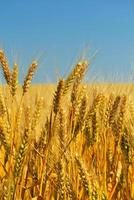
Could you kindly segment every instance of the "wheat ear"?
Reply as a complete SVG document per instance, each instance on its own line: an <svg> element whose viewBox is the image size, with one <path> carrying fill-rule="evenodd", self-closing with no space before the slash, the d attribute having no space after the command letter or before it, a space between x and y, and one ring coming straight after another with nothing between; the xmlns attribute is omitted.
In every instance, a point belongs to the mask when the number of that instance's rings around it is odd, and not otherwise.
<svg viewBox="0 0 134 200"><path fill-rule="evenodd" d="M11 92L12 96L15 96L16 94L16 92L18 84L18 66L15 62L14 64L12 76L11 87Z"/></svg>
<svg viewBox="0 0 134 200"><path fill-rule="evenodd" d="M85 193L89 198L90 193L89 188L89 182L87 177L87 173L82 164L77 155L75 158L79 171L79 174L83 187L85 191Z"/></svg>
<svg viewBox="0 0 134 200"><path fill-rule="evenodd" d="M36 69L37 69L38 63L35 61L33 61L28 70L26 77L24 78L24 82L22 87L23 89L23 95L27 92L30 86L30 84L31 82Z"/></svg>
<svg viewBox="0 0 134 200"><path fill-rule="evenodd" d="M65 95L70 88L72 84L77 77L79 77L79 81L82 77L83 79L83 76L89 64L89 62L85 60L86 61L82 61L77 64L74 68L70 74L67 78L65 82L65 85L63 94Z"/></svg>
<svg viewBox="0 0 134 200"><path fill-rule="evenodd" d="M0 50L0 61L4 76L7 83L9 86L11 83L11 73L9 68L8 61L3 51L4 50Z"/></svg>
<svg viewBox="0 0 134 200"><path fill-rule="evenodd" d="M61 103L62 96L63 94L64 84L64 80L62 79L60 79L58 83L57 88L54 95L53 102L53 109L55 114L57 114L57 113L59 110Z"/></svg>

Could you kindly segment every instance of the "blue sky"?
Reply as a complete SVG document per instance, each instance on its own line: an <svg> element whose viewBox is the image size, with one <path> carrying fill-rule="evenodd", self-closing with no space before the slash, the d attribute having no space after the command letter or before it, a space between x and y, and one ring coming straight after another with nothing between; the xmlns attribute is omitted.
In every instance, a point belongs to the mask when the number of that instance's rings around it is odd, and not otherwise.
<svg viewBox="0 0 134 200"><path fill-rule="evenodd" d="M134 4L133 0L54 0L25 0L21 1L17 0L7 1L0 1L0 47L4 49L9 59L11 67L14 59L18 61L22 77L24 75L30 62L34 59L39 59L40 64L34 80L36 82L48 82L55 81L60 76L66 76L75 62L84 55L88 58L91 58L94 53L98 51L96 58L92 61L91 68L86 79L90 80L94 79L101 80L110 81L114 80L119 81L127 81L132 69L134 65Z"/></svg>

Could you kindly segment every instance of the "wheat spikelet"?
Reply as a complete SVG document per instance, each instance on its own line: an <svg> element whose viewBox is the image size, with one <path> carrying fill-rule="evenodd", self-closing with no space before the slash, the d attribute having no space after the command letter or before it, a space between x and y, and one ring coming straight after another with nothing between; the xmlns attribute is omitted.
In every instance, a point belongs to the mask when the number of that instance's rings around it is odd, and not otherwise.
<svg viewBox="0 0 134 200"><path fill-rule="evenodd" d="M102 93L99 93L93 100L91 108L89 109L86 116L86 120L84 121L89 121L87 120L91 119L94 114L95 111L96 113L96 109L97 111L104 97Z"/></svg>
<svg viewBox="0 0 134 200"><path fill-rule="evenodd" d="M45 127L43 127L41 131L41 134L39 138L38 145L39 152L43 153L44 150L47 144L47 132Z"/></svg>
<svg viewBox="0 0 134 200"><path fill-rule="evenodd" d="M5 102L4 97L1 91L0 92L0 115L3 116L7 113L7 110Z"/></svg>
<svg viewBox="0 0 134 200"><path fill-rule="evenodd" d="M79 109L82 99L86 92L85 93L86 87L84 86L82 87L79 93L79 89L81 85L80 86L80 81L79 77L77 77L73 85L72 91L71 92L71 96L72 110L74 117L74 118L78 116L79 114Z"/></svg>
<svg viewBox="0 0 134 200"><path fill-rule="evenodd" d="M35 164L35 159L32 157L31 157L28 163L28 169L32 176L33 182L35 182L35 184L38 180L38 175L37 166Z"/></svg>
<svg viewBox="0 0 134 200"><path fill-rule="evenodd" d="M114 121L112 123L112 128L114 132L115 136L115 141L118 146L120 145L120 141L121 141L122 134L124 127L125 109L126 111L126 96L123 96L121 99L119 111L119 113L116 120L115 118Z"/></svg>
<svg viewBox="0 0 134 200"><path fill-rule="evenodd" d="M111 126L114 122L116 113L117 113L117 111L120 101L121 97L119 96L117 96L114 101L110 114L109 119L109 123Z"/></svg>
<svg viewBox="0 0 134 200"><path fill-rule="evenodd" d="M97 185L95 183L93 184L92 195L91 193L92 200L98 200L98 194L97 189Z"/></svg>
<svg viewBox="0 0 134 200"><path fill-rule="evenodd" d="M41 99L37 100L35 111L33 115L32 121L31 124L31 130L33 131L36 127L39 121L41 113L41 111L43 104L43 98L39 98Z"/></svg>
<svg viewBox="0 0 134 200"><path fill-rule="evenodd" d="M123 154L125 158L126 163L130 163L131 161L130 153L131 147L130 143L129 142L129 138L127 130L125 129L122 135L121 139L121 143L120 143Z"/></svg>
<svg viewBox="0 0 134 200"><path fill-rule="evenodd" d="M9 177L7 177L7 174L2 181L2 196L0 196L0 199L5 200L13 199L14 185L13 187L12 179L11 181Z"/></svg>
<svg viewBox="0 0 134 200"><path fill-rule="evenodd" d="M27 92L30 86L30 84L32 80L33 76L38 65L39 64L35 61L33 61L28 70L26 77L24 78L24 82L22 87L23 89L23 95Z"/></svg>
<svg viewBox="0 0 134 200"><path fill-rule="evenodd" d="M55 92L53 100L53 109L55 114L57 114L57 113L59 110L61 103L62 96L63 94L64 84L64 80L62 79L60 79L57 86L57 90Z"/></svg>
<svg viewBox="0 0 134 200"><path fill-rule="evenodd" d="M126 102L127 100L126 96L123 96L121 100L121 102L119 114L117 121L118 125L118 133L121 134L123 129L124 122L124 118L126 106Z"/></svg>
<svg viewBox="0 0 134 200"><path fill-rule="evenodd" d="M65 136L66 132L65 125L65 118L63 109L60 109L58 115L59 113L59 126L58 131L60 143L60 147L62 151L63 151L63 150L65 147Z"/></svg>
<svg viewBox="0 0 134 200"><path fill-rule="evenodd" d="M19 131L21 123L22 115L23 110L22 105L19 110L19 112L17 112L16 121L16 131Z"/></svg>
<svg viewBox="0 0 134 200"><path fill-rule="evenodd" d="M2 143L2 144L7 152L8 153L9 153L10 147L6 138L6 131L5 126L2 120L0 120L0 140Z"/></svg>
<svg viewBox="0 0 134 200"><path fill-rule="evenodd" d="M5 119L4 118L2 122L3 126L3 130L5 131L5 136L8 144L10 145L11 141L10 139L12 130L11 127L11 126L6 118Z"/></svg>
<svg viewBox="0 0 134 200"><path fill-rule="evenodd" d="M107 191L108 193L112 193L113 187L113 180L114 172L110 171L109 173L109 177L107 181Z"/></svg>
<svg viewBox="0 0 134 200"><path fill-rule="evenodd" d="M81 102L81 104L79 110L79 115L77 120L76 125L74 129L74 136L76 137L79 132L82 128L84 124L84 122L86 111L87 100L86 96L84 96Z"/></svg>
<svg viewBox="0 0 134 200"><path fill-rule="evenodd" d="M31 123L32 117L31 109L32 111L31 106L27 106L25 109L25 113L24 111L25 117L25 127L29 127Z"/></svg>
<svg viewBox="0 0 134 200"><path fill-rule="evenodd" d="M74 119L73 118L74 122L75 122L79 115L79 111L83 97L86 96L86 86L82 86L82 87L76 96L76 98L72 103L72 107L73 117Z"/></svg>
<svg viewBox="0 0 134 200"><path fill-rule="evenodd" d="M111 140L108 140L107 144L108 142L107 152L107 156L108 162L111 166L112 165L114 153L114 144L115 146L114 142L113 135L109 133L108 133L107 137L112 139ZM109 168L110 170L110 165Z"/></svg>
<svg viewBox="0 0 134 200"><path fill-rule="evenodd" d="M9 192L8 188L9 190L8 185L8 181L7 177L3 179L2 184L2 195L1 193L0 198L4 200L8 200L9 198Z"/></svg>
<svg viewBox="0 0 134 200"><path fill-rule="evenodd" d="M76 78L77 84L79 85L84 77L85 74L88 68L89 64L89 62L85 60L85 61L82 62L82 66Z"/></svg>
<svg viewBox="0 0 134 200"><path fill-rule="evenodd" d="M99 112L95 111L92 117L92 142L95 143L93 142L98 142L99 127L99 120L98 113Z"/></svg>
<svg viewBox="0 0 134 200"><path fill-rule="evenodd" d="M72 90L71 96L71 100L72 104L75 104L77 98L77 94L78 92L79 86L84 76L84 75L86 72L88 65L87 66L84 62L82 66L82 67L79 72L75 79Z"/></svg>
<svg viewBox="0 0 134 200"><path fill-rule="evenodd" d="M2 119L1 117L0 120L0 139L1 143L4 147L6 151L5 153L4 160L4 165L6 164L10 155L9 152L10 154L11 139L10 141L11 133L11 128L9 124L9 123L6 118Z"/></svg>
<svg viewBox="0 0 134 200"><path fill-rule="evenodd" d="M17 152L15 164L14 169L14 176L15 178L19 176L20 174L21 169L25 155L28 144L29 135L30 133L29 134L30 130L29 129L25 129L23 138L19 148L19 151Z"/></svg>
<svg viewBox="0 0 134 200"><path fill-rule="evenodd" d="M88 61L82 61L78 63L74 68L68 77L65 82L65 85L63 94L65 95L70 88L72 84L77 77L79 77L78 80L79 78L79 82L80 82L84 75L84 72L85 74L87 68L89 64Z"/></svg>
<svg viewBox="0 0 134 200"><path fill-rule="evenodd" d="M64 200L65 198L65 189L64 176L61 162L58 162L56 167L57 179L56 189L58 193L59 198L57 199L61 200Z"/></svg>
<svg viewBox="0 0 134 200"><path fill-rule="evenodd" d="M92 121L90 120L88 121L86 121L85 126L83 132L85 136L86 140L86 144L88 147L93 144L92 130Z"/></svg>
<svg viewBox="0 0 134 200"><path fill-rule="evenodd" d="M73 85L72 91L71 94L71 101L73 109L75 112L75 108L77 104L76 101L77 103L77 97L79 86L77 81L75 81Z"/></svg>
<svg viewBox="0 0 134 200"><path fill-rule="evenodd" d="M66 181L66 185L67 195L68 195L70 200L76 200L77 198L75 192L73 188L73 185L70 180L68 176L67 175L65 181L66 179L65 183Z"/></svg>
<svg viewBox="0 0 134 200"><path fill-rule="evenodd" d="M8 63L7 59L3 51L4 50L0 50L0 61L2 68L5 79L8 85L12 84L11 83L11 74Z"/></svg>
<svg viewBox="0 0 134 200"><path fill-rule="evenodd" d="M101 200L108 200L107 196L103 191Z"/></svg>
<svg viewBox="0 0 134 200"><path fill-rule="evenodd" d="M109 97L109 98L106 109L104 116L105 116L104 119L104 123L106 128L109 124L109 120L110 114L111 111L114 98L114 96L112 93Z"/></svg>
<svg viewBox="0 0 134 200"><path fill-rule="evenodd" d="M15 96L16 94L16 92L18 84L18 67L17 63L14 63L14 65L12 75L11 88L11 92L12 96Z"/></svg>
<svg viewBox="0 0 134 200"><path fill-rule="evenodd" d="M105 96L102 94L102 98L99 106L99 111L98 111L100 116L100 120L103 124L104 118L105 120L105 115L106 105L107 101L105 100L107 100Z"/></svg>
<svg viewBox="0 0 134 200"><path fill-rule="evenodd" d="M97 139L98 132L99 126L98 118L99 112L98 114L98 109L103 99L103 95L102 94L98 94L94 100L92 104L92 106L88 111L85 118L85 122L83 123L85 123L84 132L86 139L87 145L89 146L93 144Z"/></svg>
<svg viewBox="0 0 134 200"><path fill-rule="evenodd" d="M119 181L121 175L122 169L122 165L121 161L118 161L117 169L116 174L116 182L120 182Z"/></svg>
<svg viewBox="0 0 134 200"><path fill-rule="evenodd" d="M90 195L89 186L89 182L87 177L87 173L83 166L82 165L81 161L79 160L78 156L75 156L75 158L79 171L80 178L84 189L85 190L85 194L89 197Z"/></svg>

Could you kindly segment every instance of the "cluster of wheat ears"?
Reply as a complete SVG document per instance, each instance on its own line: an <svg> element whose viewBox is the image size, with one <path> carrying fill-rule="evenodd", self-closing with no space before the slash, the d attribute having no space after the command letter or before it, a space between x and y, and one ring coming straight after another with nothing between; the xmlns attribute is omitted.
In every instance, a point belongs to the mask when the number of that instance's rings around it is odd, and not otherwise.
<svg viewBox="0 0 134 200"><path fill-rule="evenodd" d="M67 78L58 81L51 105L49 114L41 116L45 108L43 98L39 97L35 97L35 104L34 108L27 106L25 97L28 95L30 85L38 64L36 61L32 62L24 79L23 84L20 89L20 83L18 83L18 66L16 62L11 70L3 50L0 50L0 63L6 83L0 89L0 199L5 200L31 200L29 199L38 200L88 200L130 200L134 199L134 105L127 95L104 94L103 92L94 92L91 96L87 95L85 85L81 83L90 63L86 60L77 63Z"/></svg>

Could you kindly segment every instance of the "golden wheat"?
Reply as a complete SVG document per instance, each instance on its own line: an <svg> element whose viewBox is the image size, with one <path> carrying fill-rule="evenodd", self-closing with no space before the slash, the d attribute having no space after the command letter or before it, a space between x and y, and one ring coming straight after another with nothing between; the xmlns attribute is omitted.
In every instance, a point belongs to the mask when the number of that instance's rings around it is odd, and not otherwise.
<svg viewBox="0 0 134 200"><path fill-rule="evenodd" d="M85 60L77 63L71 73L65 80L59 79L57 86L51 87L51 96L46 95L46 87L34 86L29 90L30 85L38 63L34 62L30 65L21 88L19 85L18 74L19 69L17 63L14 64L13 71L11 74L8 61L2 49L0 52L0 61L2 69L7 85L3 85L0 89L0 199L15 200L37 200L63 200L81 200L130 200L134 199L134 145L133 141L134 137L134 122L133 95L127 92L122 88L123 92L118 90L114 93L113 86L107 85L97 85L89 86L81 82L88 68L90 62ZM37 94L36 90L40 88L42 97L44 91L44 99Z"/></svg>

